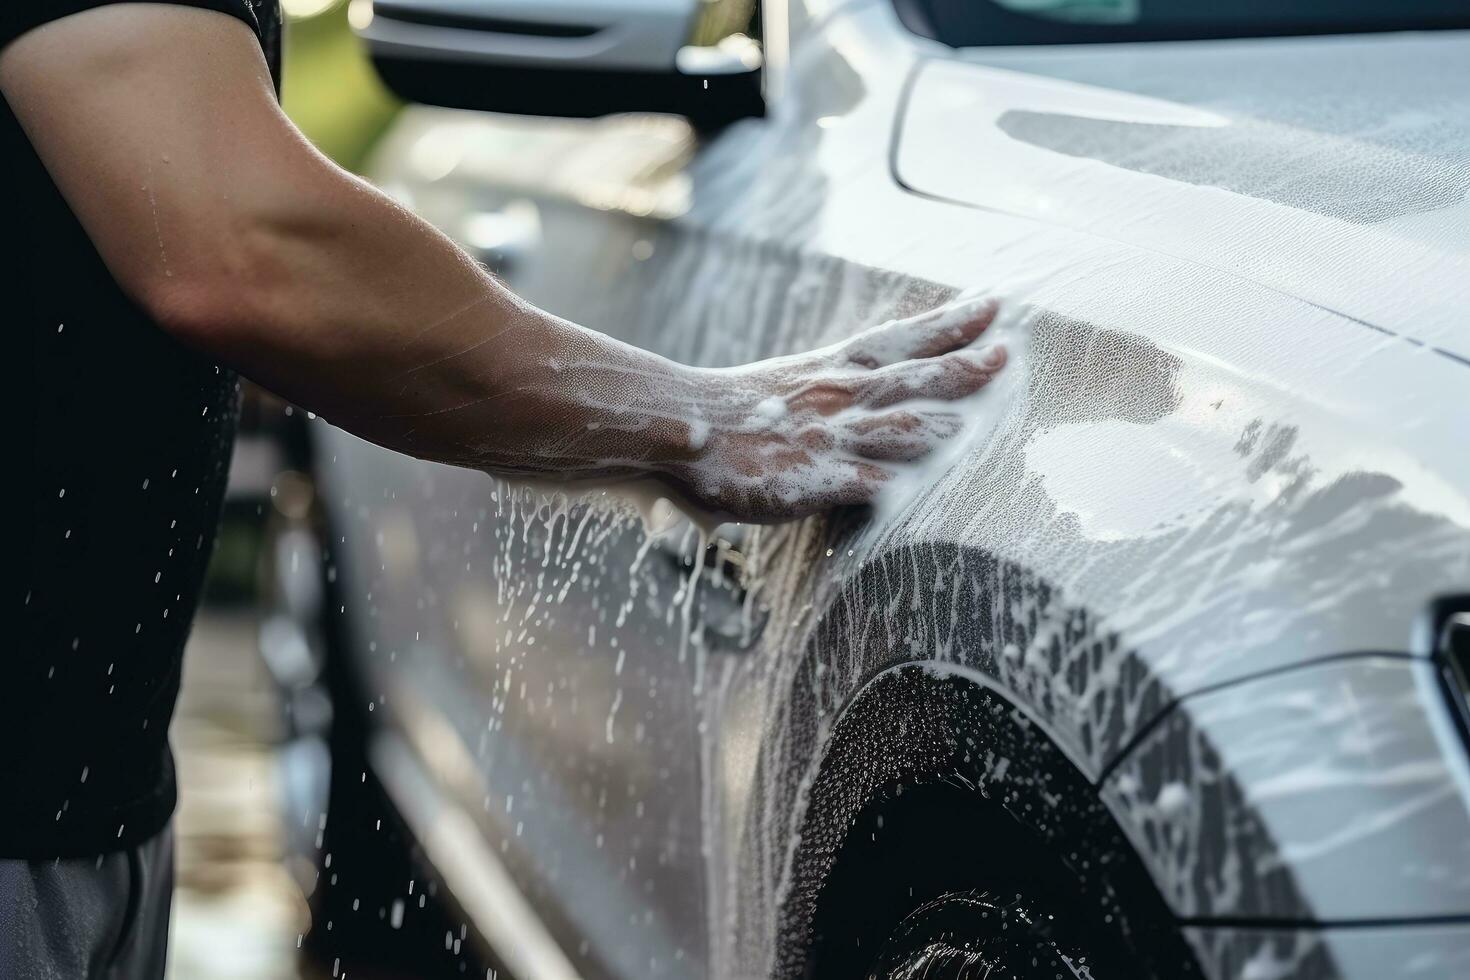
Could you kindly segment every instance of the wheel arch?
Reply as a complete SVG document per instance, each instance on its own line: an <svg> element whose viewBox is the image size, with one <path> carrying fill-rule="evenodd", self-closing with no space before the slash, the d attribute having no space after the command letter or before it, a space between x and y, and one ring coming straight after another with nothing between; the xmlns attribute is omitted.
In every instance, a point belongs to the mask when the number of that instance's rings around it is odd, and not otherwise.
<svg viewBox="0 0 1470 980"><path fill-rule="evenodd" d="M1079 888L1084 907L1097 909L1096 919L1114 928L1127 955L1153 975L1174 978L1199 976L1198 967L1145 868L1100 799L1095 788L1033 718L979 671L936 661L908 661L880 670L851 698L833 724L805 798L787 886L780 906L776 976L795 978L851 975L855 955L845 944L876 928L909 900L916 905L932 894L892 895L896 867L921 892L963 883L964 876L989 865L1005 883L1027 867L1048 892ZM986 855L1004 854L1003 869ZM843 929L840 945L833 938L837 922Z"/></svg>

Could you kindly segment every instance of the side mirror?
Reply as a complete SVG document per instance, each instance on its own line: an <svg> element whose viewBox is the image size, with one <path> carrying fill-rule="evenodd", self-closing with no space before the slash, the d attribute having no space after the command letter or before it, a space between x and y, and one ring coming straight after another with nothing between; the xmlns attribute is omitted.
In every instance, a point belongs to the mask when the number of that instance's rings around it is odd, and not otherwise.
<svg viewBox="0 0 1470 980"><path fill-rule="evenodd" d="M593 117L627 110L684 114L699 128L715 128L739 118L764 114L760 83L759 11L755 0L352 0L348 20L366 42L377 71L391 89L407 100L444 106L546 116Z"/></svg>

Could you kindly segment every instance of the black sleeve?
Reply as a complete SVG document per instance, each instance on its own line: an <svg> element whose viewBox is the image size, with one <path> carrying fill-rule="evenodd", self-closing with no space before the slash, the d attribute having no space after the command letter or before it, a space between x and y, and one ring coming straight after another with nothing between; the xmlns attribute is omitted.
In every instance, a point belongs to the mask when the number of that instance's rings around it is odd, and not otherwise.
<svg viewBox="0 0 1470 980"><path fill-rule="evenodd" d="M118 3L135 2L139 0L0 0L0 49L31 29L76 13ZM152 3L164 3L219 11L241 19L260 35L261 27L251 0L145 0Z"/></svg>

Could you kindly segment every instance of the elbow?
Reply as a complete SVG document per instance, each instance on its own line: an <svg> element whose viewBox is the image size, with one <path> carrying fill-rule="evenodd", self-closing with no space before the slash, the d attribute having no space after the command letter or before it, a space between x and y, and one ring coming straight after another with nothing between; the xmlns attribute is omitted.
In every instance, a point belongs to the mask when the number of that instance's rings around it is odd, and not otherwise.
<svg viewBox="0 0 1470 980"><path fill-rule="evenodd" d="M232 283L211 278L199 277L178 278L168 277L150 281L134 290L141 306L153 322L166 333L189 346L213 354L223 354L223 349L238 341L241 318L234 313L240 301L240 290Z"/></svg>
<svg viewBox="0 0 1470 980"><path fill-rule="evenodd" d="M268 342L273 331L281 327L281 312L293 306L285 294L293 287L290 277L279 272L280 260L266 243L258 242L211 256L209 248L197 250L187 265L149 272L130 288L140 305L157 326L183 344L235 364Z"/></svg>

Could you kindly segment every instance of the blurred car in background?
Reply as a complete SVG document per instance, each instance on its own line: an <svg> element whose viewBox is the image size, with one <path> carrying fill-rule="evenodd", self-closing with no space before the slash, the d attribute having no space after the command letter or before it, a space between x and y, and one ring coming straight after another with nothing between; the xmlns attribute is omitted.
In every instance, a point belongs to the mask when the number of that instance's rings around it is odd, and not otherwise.
<svg viewBox="0 0 1470 980"><path fill-rule="evenodd" d="M333 764L304 763L302 786L331 787L327 814L307 822L316 920L307 942L341 963L383 963L402 947L522 978L748 977L1445 978L1470 975L1470 790L1465 707L1470 649L1470 33L1470 14L1451 2L912 0L563 0L354 0L350 15L388 84L407 98L469 110L612 118L576 122L416 107L402 114L377 154L373 180L468 247L531 302L673 358L712 367L788 353L936 305L969 287L994 287L1033 310L989 444L946 474L893 526L873 530L851 513L775 528L726 528L702 556L694 533L655 537L603 508L543 503L478 474L407 459L313 423L314 544L282 552L316 569L275 627L278 644L317 650L292 685L331 691Z"/></svg>

